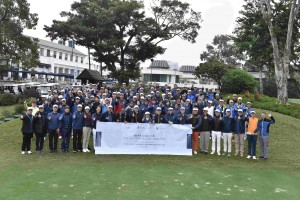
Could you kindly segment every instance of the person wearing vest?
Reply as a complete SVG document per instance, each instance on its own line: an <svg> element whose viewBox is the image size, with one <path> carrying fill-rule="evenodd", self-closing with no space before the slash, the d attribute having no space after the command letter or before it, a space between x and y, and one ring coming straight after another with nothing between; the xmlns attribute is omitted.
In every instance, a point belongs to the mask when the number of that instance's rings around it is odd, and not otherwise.
<svg viewBox="0 0 300 200"><path fill-rule="evenodd" d="M58 111L58 107L57 105L53 105L53 112L49 113L48 113L47 117L48 121L48 125L49 141L49 147L50 153L57 152L58 135L59 131L59 120L60 114L56 111ZM54 145L53 143L54 140Z"/></svg>
<svg viewBox="0 0 300 200"><path fill-rule="evenodd" d="M271 113L269 115L270 119L267 119L266 117L266 113L263 112L261 115L261 120L259 120L257 130L256 128L255 132L259 132L259 136L260 136L259 140L260 146L260 159L268 160L268 152L269 134L269 129L270 125L275 123L275 120Z"/></svg>
<svg viewBox="0 0 300 200"><path fill-rule="evenodd" d="M33 108L31 107L27 107L27 110L26 114L20 116L20 118L22 121L22 126L21 131L23 136L23 140L21 148L22 152L21 154L24 155L26 150L28 154L31 154L30 148L31 144L31 140L33 133L33 118L34 118L32 114L33 110Z"/></svg>
<svg viewBox="0 0 300 200"><path fill-rule="evenodd" d="M247 119L248 123L247 139L248 141L248 154L247 159L253 158L253 160L256 160L256 147L257 139L258 135L256 131L257 130L258 122L258 118L256 117L256 113L255 111L251 111L251 117Z"/></svg>
<svg viewBox="0 0 300 200"><path fill-rule="evenodd" d="M234 131L234 120L232 114L231 116L232 110L230 109L226 109L226 114L223 118L223 129L222 131L223 135L224 149L223 155L225 156L226 155L231 156L232 144L231 146L232 140L232 134Z"/></svg>
<svg viewBox="0 0 300 200"><path fill-rule="evenodd" d="M83 132L83 127L84 115L82 111L82 106L83 105L79 104L77 106L77 110L74 114L73 112L73 153L80 152L82 151L82 142L81 144Z"/></svg>
<svg viewBox="0 0 300 200"><path fill-rule="evenodd" d="M33 121L34 130L36 137L36 152L43 152L44 140L45 135L46 137L47 129L47 115L45 111L44 110L44 106L42 105L39 106L39 110L35 115Z"/></svg>
<svg viewBox="0 0 300 200"><path fill-rule="evenodd" d="M153 116L153 121L155 124L159 124L164 123L164 116L163 118L161 107L157 107L156 110L155 114Z"/></svg>
<svg viewBox="0 0 300 200"><path fill-rule="evenodd" d="M221 143L221 132L223 128L223 120L222 118L220 109L216 109L215 112L215 116L213 117L212 124L212 151L211 153L212 155L215 154L216 144L216 140L217 142L217 153L220 157Z"/></svg>
<svg viewBox="0 0 300 200"><path fill-rule="evenodd" d="M88 148L88 147L90 136L92 129L92 116L90 112L90 107L86 106L85 109L84 117L83 130L83 151L84 153L89 152L91 151Z"/></svg>
<svg viewBox="0 0 300 200"><path fill-rule="evenodd" d="M208 153L209 143L211 131L212 120L212 116L208 114L208 107L205 107L203 110L204 113L201 117L200 115L199 121L197 127L198 128L200 128L200 143L201 153L204 153L206 156Z"/></svg>
<svg viewBox="0 0 300 200"><path fill-rule="evenodd" d="M236 157L239 153L240 151L240 156L243 157L244 151L244 146L245 128L245 124L247 117L246 119L244 112L243 114L243 109L238 109L238 116L235 116L234 119L234 130L235 148L235 155Z"/></svg>
<svg viewBox="0 0 300 200"><path fill-rule="evenodd" d="M200 131L199 133L199 128L196 128L197 124L198 124L200 115L199 114L199 109L196 107L194 107L192 111L192 115L190 117L190 122L192 125L192 146L193 152L195 155L198 154L198 145L199 135Z"/></svg>
<svg viewBox="0 0 300 200"><path fill-rule="evenodd" d="M72 115L70 112L70 108L69 106L65 106L64 113L62 114L61 115L59 119L60 121L60 130L62 137L61 149L63 153L68 152L69 152L69 147L70 139L72 128L72 124L73 118L72 120Z"/></svg>

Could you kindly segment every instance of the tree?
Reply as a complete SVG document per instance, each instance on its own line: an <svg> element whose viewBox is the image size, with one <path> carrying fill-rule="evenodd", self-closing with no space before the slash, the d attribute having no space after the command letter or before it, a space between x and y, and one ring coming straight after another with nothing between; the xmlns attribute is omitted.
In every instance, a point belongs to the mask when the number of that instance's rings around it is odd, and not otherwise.
<svg viewBox="0 0 300 200"><path fill-rule="evenodd" d="M257 87L257 83L251 74L241 69L235 68L237 69L232 69L227 72L222 78L222 79L223 84L222 91L228 93L242 93L248 90L249 91L253 92L256 87Z"/></svg>
<svg viewBox="0 0 300 200"><path fill-rule="evenodd" d="M18 0L0 0L0 60L10 61L17 64L22 63L23 69L28 69L32 67L37 66L39 59L37 40L29 37L22 34L24 29L34 29L37 24L38 20L37 14L31 13L29 8L30 4L25 0L22 1ZM9 66L5 67L7 68L2 68L0 71L9 71Z"/></svg>
<svg viewBox="0 0 300 200"><path fill-rule="evenodd" d="M232 36L228 35L218 35L214 37L212 44L208 44L206 47L207 51L203 51L200 55L201 62L202 61L204 61L210 58L212 58L220 61L226 64L236 66L241 66L243 59L243 55L235 45L234 41Z"/></svg>
<svg viewBox="0 0 300 200"><path fill-rule="evenodd" d="M199 78L208 78L213 80L218 83L218 84L221 89L222 85L222 78L229 70L234 68L233 66L225 64L222 62L214 58L208 58L208 60L204 63L200 63L198 67L196 67L195 71L195 75Z"/></svg>
<svg viewBox="0 0 300 200"><path fill-rule="evenodd" d="M268 0L260 0L259 3L260 8L263 18L266 22L268 27L271 39L271 42L273 50L273 59L275 70L275 74L278 94L277 95L277 103L284 104L288 104L288 92L287 87L289 72L291 53L293 29L294 24L296 17L298 14L300 4L300 0L292 0L290 3L290 8L288 24L286 36L286 41L283 43L279 43L277 30L276 29L276 25L273 21L273 4Z"/></svg>
<svg viewBox="0 0 300 200"><path fill-rule="evenodd" d="M264 65L268 67L270 75L274 73L273 50L271 43L270 44L271 39L267 23L264 19L257 1L251 0L245 0L245 4L240 12L240 16L237 20L237 26L234 31L234 41L239 50L247 55L247 59L245 65L251 67L255 67L258 71L262 70ZM287 21L289 20L290 2L288 1L273 1L273 22L276 27L276 31L278 42L282 48L286 42L286 38L288 26ZM294 41L292 45L291 52L291 58L290 71L291 77L300 69L299 64L299 44L299 31L300 26L299 19L299 14L293 26L292 42ZM262 89L262 85L260 88Z"/></svg>
<svg viewBox="0 0 300 200"><path fill-rule="evenodd" d="M67 21L60 21L54 20L52 26L45 26L44 29L48 32L48 36L52 39L62 38L67 39L74 39L78 45L84 46L93 50L92 54L96 61L105 63L112 77L116 78L120 82L127 82L131 79L136 79L140 77L140 73L139 62L152 58L159 54L164 53L165 49L159 45L161 42L169 40L175 37L179 37L190 42L194 42L200 28L201 16L199 12L193 11L188 3L183 3L178 0L154 0L151 9L152 16L146 17L143 5L136 1L108 0L82 0L79 2L74 2L71 7L71 12L62 12L61 15L67 17Z"/></svg>

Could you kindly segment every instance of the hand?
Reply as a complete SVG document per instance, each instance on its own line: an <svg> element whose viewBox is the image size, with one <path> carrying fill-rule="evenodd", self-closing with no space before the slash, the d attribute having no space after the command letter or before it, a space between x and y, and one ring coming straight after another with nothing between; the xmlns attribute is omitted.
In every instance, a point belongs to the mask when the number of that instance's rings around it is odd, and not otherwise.
<svg viewBox="0 0 300 200"><path fill-rule="evenodd" d="M190 128L194 130L196 128L194 127Z"/></svg>
<svg viewBox="0 0 300 200"><path fill-rule="evenodd" d="M23 115L22 116L21 114L20 119L23 119Z"/></svg>
<svg viewBox="0 0 300 200"><path fill-rule="evenodd" d="M55 130L58 132L56 133L59 133L59 129Z"/></svg>
<svg viewBox="0 0 300 200"><path fill-rule="evenodd" d="M228 99L230 99L230 96L228 96Z"/></svg>
<svg viewBox="0 0 300 200"><path fill-rule="evenodd" d="M271 113L267 116L272 117L272 114Z"/></svg>
<svg viewBox="0 0 300 200"><path fill-rule="evenodd" d="M48 120L51 120L51 117L48 117Z"/></svg>
<svg viewBox="0 0 300 200"><path fill-rule="evenodd" d="M222 120L222 117L220 117L220 120Z"/></svg>
<svg viewBox="0 0 300 200"><path fill-rule="evenodd" d="M239 119L241 119L240 115L238 118Z"/></svg>

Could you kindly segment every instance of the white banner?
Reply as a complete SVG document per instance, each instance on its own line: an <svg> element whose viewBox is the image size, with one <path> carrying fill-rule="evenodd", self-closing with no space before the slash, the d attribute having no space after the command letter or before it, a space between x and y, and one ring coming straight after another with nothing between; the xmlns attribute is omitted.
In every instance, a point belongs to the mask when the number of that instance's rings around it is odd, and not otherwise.
<svg viewBox="0 0 300 200"><path fill-rule="evenodd" d="M123 123L97 122L96 130L93 130L95 154L146 154L169 155L192 155L192 132L191 125L180 125L158 124Z"/></svg>

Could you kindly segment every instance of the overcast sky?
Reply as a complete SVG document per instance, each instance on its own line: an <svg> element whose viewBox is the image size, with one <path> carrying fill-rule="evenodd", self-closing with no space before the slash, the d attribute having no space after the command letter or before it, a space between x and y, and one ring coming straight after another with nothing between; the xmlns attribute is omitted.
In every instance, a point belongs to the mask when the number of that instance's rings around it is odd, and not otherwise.
<svg viewBox="0 0 300 200"><path fill-rule="evenodd" d="M169 61L176 62L180 65L198 65L200 61L200 53L205 50L206 44L211 43L214 36L220 34L230 34L233 30L235 26L235 21L238 15L238 13L241 9L244 2L243 0L182 0L190 3L195 11L201 12L203 20L199 34L196 40L196 43L192 44L179 38L173 39L161 44L167 49L165 54L157 56L155 59L167 60ZM44 25L51 25L53 19L61 19L59 13L62 11L66 11L70 10L70 6L74 0L29 0L31 12L39 14L39 21L36 30L25 30L24 34L43 39L50 40L46 37L46 33L43 29ZM77 49L85 53L88 51L84 48L76 46ZM152 0L145 0L145 4L149 4ZM149 61L144 64L148 65Z"/></svg>

